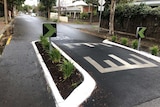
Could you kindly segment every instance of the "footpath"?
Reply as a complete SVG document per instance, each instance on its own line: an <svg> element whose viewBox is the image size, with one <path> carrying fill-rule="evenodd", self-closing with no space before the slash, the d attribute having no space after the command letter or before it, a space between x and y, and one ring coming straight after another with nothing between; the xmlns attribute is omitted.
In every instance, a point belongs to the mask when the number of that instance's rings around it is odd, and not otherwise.
<svg viewBox="0 0 160 107"><path fill-rule="evenodd" d="M18 28L14 28L17 32L15 32L9 45L6 46L2 54L2 56L0 56L0 107L55 107L54 101L49 89L46 87L48 87L45 80L42 70L40 66L37 58L32 46L30 42L26 40L26 36L19 36L19 34L17 33L19 32ZM0 32L2 32L7 25L5 25L1 20L0 25ZM27 37L31 40L32 36ZM14 24L16 25L18 21Z"/></svg>

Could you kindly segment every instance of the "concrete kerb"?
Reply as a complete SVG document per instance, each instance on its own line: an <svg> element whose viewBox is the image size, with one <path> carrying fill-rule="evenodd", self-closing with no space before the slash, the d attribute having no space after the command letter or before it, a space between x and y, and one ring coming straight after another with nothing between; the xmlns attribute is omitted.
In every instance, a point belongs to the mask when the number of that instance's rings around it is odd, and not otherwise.
<svg viewBox="0 0 160 107"><path fill-rule="evenodd" d="M59 91L54 82L48 70L48 69L45 64L35 44L36 41L33 41L32 44L33 46L39 61L43 69L44 73L44 75L49 86L51 90L53 96L55 100L56 106L57 107L77 107L81 104L91 95L93 91L96 87L96 83L94 79L79 65L72 59L62 50L55 44L52 41L52 46L59 50L62 55L74 65L79 72L83 75L84 81L75 89L74 90L66 99L63 99L59 92ZM87 85L87 89L86 87Z"/></svg>
<svg viewBox="0 0 160 107"><path fill-rule="evenodd" d="M103 43L104 43L117 46L123 48L137 53L147 57L156 61L159 63L160 63L160 57L159 57L152 55L149 53L143 51L139 51L125 46L123 45L112 42L106 39L106 40L103 41Z"/></svg>

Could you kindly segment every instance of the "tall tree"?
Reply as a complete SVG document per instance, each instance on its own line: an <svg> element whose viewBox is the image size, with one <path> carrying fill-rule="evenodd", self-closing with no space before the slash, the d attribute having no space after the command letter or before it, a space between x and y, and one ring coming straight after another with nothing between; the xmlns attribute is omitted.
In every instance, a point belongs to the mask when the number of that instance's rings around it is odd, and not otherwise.
<svg viewBox="0 0 160 107"><path fill-rule="evenodd" d="M93 7L94 4L97 8L98 6L98 0L86 0L86 2L89 6L90 10L90 23L92 23L93 11L94 8Z"/></svg>
<svg viewBox="0 0 160 107"><path fill-rule="evenodd" d="M109 24L109 33L110 35L114 35L114 18L115 14L116 2L119 3L125 3L133 1L134 0L111 0L110 11L110 17L109 21L110 19Z"/></svg>
<svg viewBox="0 0 160 107"><path fill-rule="evenodd" d="M40 1L45 7L47 13L47 17L49 20L50 16L50 11L52 8L52 6L56 4L56 0L40 0Z"/></svg>
<svg viewBox="0 0 160 107"><path fill-rule="evenodd" d="M8 11L9 9L11 11L13 16L14 16L14 8L18 8L22 6L22 3L23 5L25 0L7 0L8 7Z"/></svg>

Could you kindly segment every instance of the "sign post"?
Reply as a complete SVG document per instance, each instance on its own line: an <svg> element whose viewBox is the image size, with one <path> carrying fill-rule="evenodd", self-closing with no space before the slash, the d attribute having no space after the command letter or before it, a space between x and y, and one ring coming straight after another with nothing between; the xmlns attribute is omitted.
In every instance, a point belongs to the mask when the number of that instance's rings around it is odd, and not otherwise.
<svg viewBox="0 0 160 107"><path fill-rule="evenodd" d="M49 39L49 41L50 45L49 50L51 50L51 37L56 37L57 36L56 31L56 23L43 23L43 35L44 37L48 37Z"/></svg>
<svg viewBox="0 0 160 107"><path fill-rule="evenodd" d="M103 5L105 4L105 0L100 0L97 2L101 5L99 6L98 7L98 11L100 11L99 21L99 25L98 32L99 34L101 21L102 11L104 11L104 6Z"/></svg>
<svg viewBox="0 0 160 107"><path fill-rule="evenodd" d="M136 37L139 39L138 46L137 50L138 49L139 50L141 42L141 39L145 37L145 35L144 34L147 28L145 27L137 27Z"/></svg>

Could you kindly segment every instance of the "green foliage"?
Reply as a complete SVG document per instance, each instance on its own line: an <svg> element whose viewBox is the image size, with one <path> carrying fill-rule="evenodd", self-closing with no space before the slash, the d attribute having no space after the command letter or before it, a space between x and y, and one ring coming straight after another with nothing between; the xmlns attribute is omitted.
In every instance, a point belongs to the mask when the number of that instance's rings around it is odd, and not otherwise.
<svg viewBox="0 0 160 107"><path fill-rule="evenodd" d="M28 12L32 9L32 7L28 5L26 5L23 7L23 11Z"/></svg>
<svg viewBox="0 0 160 107"><path fill-rule="evenodd" d="M137 49L138 47L138 40L133 40L132 43L132 47L133 49Z"/></svg>
<svg viewBox="0 0 160 107"><path fill-rule="evenodd" d="M121 44L123 45L127 45L128 43L128 38L122 37L121 40Z"/></svg>
<svg viewBox="0 0 160 107"><path fill-rule="evenodd" d="M75 69L73 64L70 62L64 59L62 64L60 64L60 71L64 72L63 73L63 76L64 80L65 80L70 77L72 73L73 73Z"/></svg>
<svg viewBox="0 0 160 107"><path fill-rule="evenodd" d="M158 46L152 46L154 47L150 47L150 51L152 55L156 55L156 57L159 53L159 49Z"/></svg>
<svg viewBox="0 0 160 107"><path fill-rule="evenodd" d="M41 43L43 48L47 51L49 51L50 43L49 43L47 38L43 36L40 36L40 43Z"/></svg>
<svg viewBox="0 0 160 107"><path fill-rule="evenodd" d="M117 38L117 36L115 35L113 35L111 40L113 41L111 42L116 42Z"/></svg>
<svg viewBox="0 0 160 107"><path fill-rule="evenodd" d="M89 17L88 13L81 13L80 16L81 19L88 19Z"/></svg>
<svg viewBox="0 0 160 107"><path fill-rule="evenodd" d="M56 0L40 0L40 1L46 8L50 8L51 9L53 5L56 5Z"/></svg>
<svg viewBox="0 0 160 107"><path fill-rule="evenodd" d="M71 86L75 88L82 82L80 81L81 82L72 83L72 85Z"/></svg>
<svg viewBox="0 0 160 107"><path fill-rule="evenodd" d="M122 20L126 17L129 18L133 17L140 16L144 18L148 16L148 15L152 15L159 16L160 14L160 6L155 8L151 8L150 6L143 4L137 5L127 4L119 3L121 4L117 4L115 12L115 15L116 19L121 19L119 20L123 19ZM104 13L104 17L103 17L104 19L109 17L110 12L110 8L106 8Z"/></svg>
<svg viewBox="0 0 160 107"><path fill-rule="evenodd" d="M56 49L54 48L50 50L49 53L50 59L51 59L53 63L59 63L61 59L61 55L59 51Z"/></svg>

